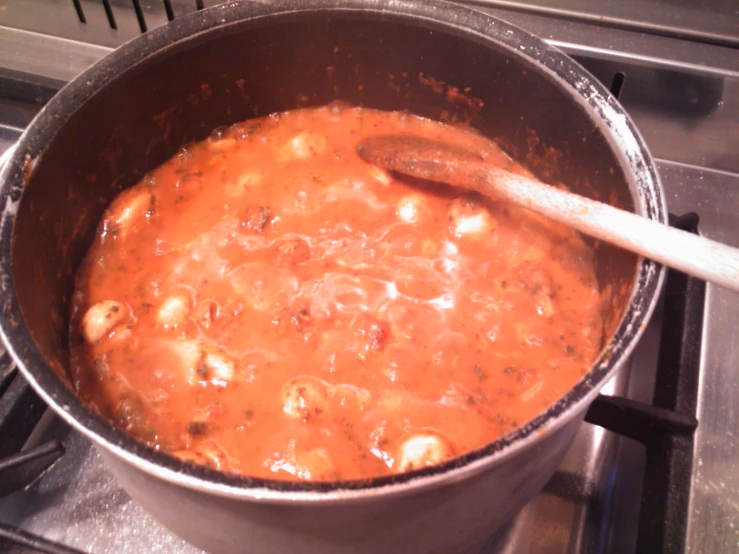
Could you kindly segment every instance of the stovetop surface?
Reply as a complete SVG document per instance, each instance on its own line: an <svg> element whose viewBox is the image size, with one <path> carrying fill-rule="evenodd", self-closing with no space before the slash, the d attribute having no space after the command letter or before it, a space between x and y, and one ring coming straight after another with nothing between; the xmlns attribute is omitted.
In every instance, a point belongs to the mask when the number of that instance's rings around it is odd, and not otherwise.
<svg viewBox="0 0 739 554"><path fill-rule="evenodd" d="M568 52L608 86L618 73L626 76L619 98L636 123L656 158L670 213L698 212L700 234L739 247L739 49L739 9L736 4L671 1L672 15L660 12L648 20L629 9L645 5L642 0L625 1L616 9L611 1L586 4L572 0L558 4L560 11L552 14L546 2L479 1L477 6L537 34ZM521 513L509 527L491 539L488 551L516 553L634 552L645 463L645 449L636 442L585 423L553 481ZM48 412L28 442L31 446L51 437L63 441L67 453L33 486L0 500L0 520L87 552L198 552L159 526L121 490L91 444ZM697 406L694 414L700 422L693 441L694 457L685 550L692 553L739 552L739 348L733 340L739 333L739 294L710 285L706 286ZM118 44L140 32L133 11L126 1L113 2L118 30L111 30L100 7L82 0L88 22L80 24L70 3L24 0L0 10L0 152L9 147L45 101L62 85ZM628 364L603 392L646 402L652 402L664 305L660 306ZM149 28L167 21L157 2L143 2ZM184 2L173 2L177 14L195 9ZM698 24L685 14L707 14ZM591 15L600 15L604 26L592 24Z"/></svg>

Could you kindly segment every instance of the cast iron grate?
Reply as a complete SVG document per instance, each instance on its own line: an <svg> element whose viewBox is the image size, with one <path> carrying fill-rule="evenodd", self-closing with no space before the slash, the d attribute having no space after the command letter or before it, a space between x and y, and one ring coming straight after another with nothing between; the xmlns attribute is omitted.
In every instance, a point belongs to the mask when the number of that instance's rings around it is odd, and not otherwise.
<svg viewBox="0 0 739 554"><path fill-rule="evenodd" d="M64 454L64 447L56 440L43 443L31 448L23 449L24 445L39 422L47 407L17 370L13 361L7 353L0 355L0 497L25 488L31 484ZM55 553L68 553L73 551L7 525L0 522L0 550L9 543L42 552Z"/></svg>
<svg viewBox="0 0 739 554"><path fill-rule="evenodd" d="M677 271L669 270L664 292L664 321L660 342L653 406L621 398L600 395L591 406L586 416L586 421L640 442L646 447L646 461L637 538L637 553L682 554L685 550L686 529L693 462L693 437L698 424L696 417L697 395L706 283ZM670 225L697 234L699 218L696 213L688 213L681 216L670 216Z"/></svg>

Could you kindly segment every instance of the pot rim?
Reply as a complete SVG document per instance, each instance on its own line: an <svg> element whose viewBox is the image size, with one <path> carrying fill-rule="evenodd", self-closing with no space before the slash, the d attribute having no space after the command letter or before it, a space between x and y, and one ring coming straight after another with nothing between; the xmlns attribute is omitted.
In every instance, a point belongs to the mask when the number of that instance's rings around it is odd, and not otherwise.
<svg viewBox="0 0 739 554"><path fill-rule="evenodd" d="M575 98L597 124L616 153L631 190L636 212L666 224L667 210L659 178L645 142L623 108L597 80L567 55L527 32L481 12L452 3L431 0L420 3L408 0L304 0L296 3L287 0L268 4L235 2L214 7L178 18L126 43L71 81L46 105L26 129L0 172L0 191L3 208L0 218L0 291L3 308L0 312L0 335L10 355L36 392L70 425L109 452L149 474L169 482L226 497L266 501L310 504L393 496L463 480L505 460L519 450L537 442L543 434L554 432L586 409L602 387L633 350L656 305L664 278L664 268L653 261L639 257L629 304L616 329L586 375L561 398L527 424L482 447L432 467L396 475L361 480L312 483L249 478L189 464L140 443L116 428L84 404L53 370L35 345L20 311L13 280L11 249L14 223L27 170L59 128L93 94L148 57L166 51L167 47L203 34L261 18L312 13L372 13L381 19L420 21L438 28L456 29L527 60L548 73Z"/></svg>

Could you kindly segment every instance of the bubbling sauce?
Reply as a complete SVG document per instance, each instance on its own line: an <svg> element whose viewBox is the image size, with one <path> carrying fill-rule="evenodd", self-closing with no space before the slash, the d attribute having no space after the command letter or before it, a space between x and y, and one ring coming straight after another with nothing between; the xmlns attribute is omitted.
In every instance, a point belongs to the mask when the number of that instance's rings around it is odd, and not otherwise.
<svg viewBox="0 0 739 554"><path fill-rule="evenodd" d="M401 178L362 161L354 151L359 140L377 134L410 133L455 143L510 171L528 174L493 143L475 133L407 114L333 105L282 113L234 125L186 148L115 199L106 211L77 277L71 312L71 369L79 394L119 427L147 444L186 460L243 475L288 480L330 480L364 478L418 469L478 448L527 422L567 392L583 376L599 351L603 333L592 253L575 232L516 207L457 190Z"/></svg>

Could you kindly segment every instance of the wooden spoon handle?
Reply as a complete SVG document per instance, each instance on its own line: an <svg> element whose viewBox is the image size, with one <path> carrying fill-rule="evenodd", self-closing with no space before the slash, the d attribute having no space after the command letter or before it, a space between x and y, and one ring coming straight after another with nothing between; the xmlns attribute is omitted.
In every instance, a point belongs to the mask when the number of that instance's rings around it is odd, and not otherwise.
<svg viewBox="0 0 739 554"><path fill-rule="evenodd" d="M475 191L487 196L502 198L583 232L705 280L739 291L739 250L693 234L673 228L643 217L533 180L490 165L475 155L451 145L409 135L390 135L364 139L356 149L363 159L394 171Z"/></svg>
<svg viewBox="0 0 739 554"><path fill-rule="evenodd" d="M632 213L501 170L485 167L486 179L476 180L478 192L499 197L537 212L589 235L606 241L702 279L739 291L739 250L703 237L679 230Z"/></svg>

